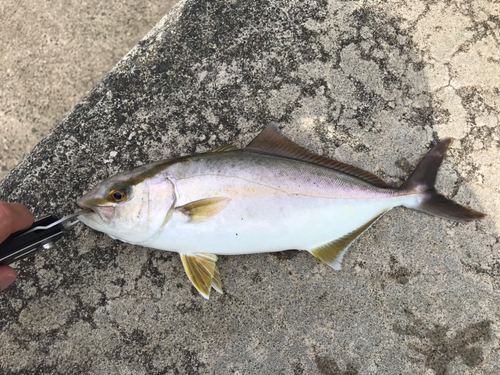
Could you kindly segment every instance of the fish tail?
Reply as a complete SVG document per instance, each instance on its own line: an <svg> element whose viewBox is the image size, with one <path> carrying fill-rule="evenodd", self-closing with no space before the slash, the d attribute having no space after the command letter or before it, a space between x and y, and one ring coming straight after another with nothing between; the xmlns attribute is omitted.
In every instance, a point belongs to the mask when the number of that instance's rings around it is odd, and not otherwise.
<svg viewBox="0 0 500 375"><path fill-rule="evenodd" d="M408 206L411 208L432 215L446 219L461 222L466 222L481 219L487 215L456 203L440 194L436 191L434 187L438 170L443 160L445 154L453 142L454 138L449 138L440 142L429 151L420 162L407 180L403 184L399 189L414 193L419 194L421 198L416 205Z"/></svg>

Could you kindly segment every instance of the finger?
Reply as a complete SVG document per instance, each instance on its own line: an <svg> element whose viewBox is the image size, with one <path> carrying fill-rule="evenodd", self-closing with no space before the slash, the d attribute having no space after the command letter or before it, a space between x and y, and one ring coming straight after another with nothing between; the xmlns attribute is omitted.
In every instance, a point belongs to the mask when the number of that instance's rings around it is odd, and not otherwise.
<svg viewBox="0 0 500 375"><path fill-rule="evenodd" d="M0 291L1 291L8 287L15 279L17 275L17 272L12 268L8 266L0 266Z"/></svg>
<svg viewBox="0 0 500 375"><path fill-rule="evenodd" d="M4 241L9 235L17 231L25 229L32 225L34 221L34 218L31 212L24 205L17 203L9 203L0 201L0 243Z"/></svg>

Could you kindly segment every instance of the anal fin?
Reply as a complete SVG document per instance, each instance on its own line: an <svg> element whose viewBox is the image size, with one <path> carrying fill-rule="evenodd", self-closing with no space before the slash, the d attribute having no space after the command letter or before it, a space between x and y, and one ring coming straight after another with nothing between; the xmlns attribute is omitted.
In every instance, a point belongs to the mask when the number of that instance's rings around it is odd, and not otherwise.
<svg viewBox="0 0 500 375"><path fill-rule="evenodd" d="M341 270L341 263L345 253L349 247L359 236L376 222L385 212L382 213L358 228L340 238L310 251L315 257L323 261L336 270Z"/></svg>
<svg viewBox="0 0 500 375"><path fill-rule="evenodd" d="M191 282L204 298L209 299L210 292L212 287L218 292L222 294L222 285L218 268L216 267L217 256L213 254L199 253L194 254L181 254L181 259L187 275Z"/></svg>

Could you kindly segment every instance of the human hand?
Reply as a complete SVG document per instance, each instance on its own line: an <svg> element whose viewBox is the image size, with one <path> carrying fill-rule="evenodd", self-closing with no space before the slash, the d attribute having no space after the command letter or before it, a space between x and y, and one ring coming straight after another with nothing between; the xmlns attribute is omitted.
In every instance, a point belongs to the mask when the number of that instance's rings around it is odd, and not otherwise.
<svg viewBox="0 0 500 375"><path fill-rule="evenodd" d="M17 203L9 203L0 201L0 243L4 241L9 235L20 230L26 229L32 225L34 221L34 218L32 214L24 205ZM0 291L5 289L15 280L17 273L14 269L8 266L0 266Z"/></svg>

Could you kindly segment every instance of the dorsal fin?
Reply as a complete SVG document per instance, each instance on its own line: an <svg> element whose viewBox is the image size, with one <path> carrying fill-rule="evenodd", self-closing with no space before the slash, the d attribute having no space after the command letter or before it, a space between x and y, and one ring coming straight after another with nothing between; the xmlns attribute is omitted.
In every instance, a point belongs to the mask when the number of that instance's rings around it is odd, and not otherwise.
<svg viewBox="0 0 500 375"><path fill-rule="evenodd" d="M208 151L209 152L211 153L224 152L238 150L238 149L235 145L231 144L226 144L228 145L224 145L212 150Z"/></svg>
<svg viewBox="0 0 500 375"><path fill-rule="evenodd" d="M294 159L312 163L336 170L349 175L359 178L379 187L385 188L390 187L381 179L372 173L350 165L343 163L339 161L315 154L300 146L284 136L280 131L276 123L272 122L244 148L246 150L260 152L272 155Z"/></svg>

